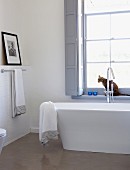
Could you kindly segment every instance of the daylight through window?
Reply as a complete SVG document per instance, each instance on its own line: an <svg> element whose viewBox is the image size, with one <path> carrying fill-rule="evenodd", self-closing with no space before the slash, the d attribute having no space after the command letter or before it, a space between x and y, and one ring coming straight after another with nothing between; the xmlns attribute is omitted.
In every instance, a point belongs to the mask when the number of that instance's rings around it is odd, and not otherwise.
<svg viewBox="0 0 130 170"><path fill-rule="evenodd" d="M107 72L107 68L111 66L113 68L115 76L115 82L118 84L119 88L129 88L130 86L130 49L130 26L129 22L130 18L130 1L122 0L115 1L109 0L110 1L102 0L85 0L85 32L84 36L85 40L85 48L86 68L85 72L86 76L86 88L99 88L103 85L97 82L99 74L100 75L106 78Z"/></svg>

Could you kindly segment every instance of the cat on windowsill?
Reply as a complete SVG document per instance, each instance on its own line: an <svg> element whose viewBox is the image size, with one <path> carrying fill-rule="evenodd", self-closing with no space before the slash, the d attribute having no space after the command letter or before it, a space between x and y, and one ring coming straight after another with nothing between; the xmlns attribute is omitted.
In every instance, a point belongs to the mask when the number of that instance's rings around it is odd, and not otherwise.
<svg viewBox="0 0 130 170"><path fill-rule="evenodd" d="M119 92L119 90L118 86L114 81L113 84L113 96L130 96L129 94L123 94ZM105 88L107 91L107 79L103 77L102 78L99 74L98 81L99 84L101 81L102 84ZM109 80L109 90L111 90L111 84L112 80Z"/></svg>

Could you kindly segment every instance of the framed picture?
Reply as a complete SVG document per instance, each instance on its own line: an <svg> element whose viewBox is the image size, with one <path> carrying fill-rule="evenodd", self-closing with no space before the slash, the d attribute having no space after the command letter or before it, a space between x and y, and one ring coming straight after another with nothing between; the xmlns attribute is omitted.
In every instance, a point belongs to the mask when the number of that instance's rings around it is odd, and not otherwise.
<svg viewBox="0 0 130 170"><path fill-rule="evenodd" d="M2 38L4 49L6 56L6 60L7 64L12 65L19 65L23 64L21 62L20 52L19 47L18 38L16 34L6 33L8 32L2 32Z"/></svg>

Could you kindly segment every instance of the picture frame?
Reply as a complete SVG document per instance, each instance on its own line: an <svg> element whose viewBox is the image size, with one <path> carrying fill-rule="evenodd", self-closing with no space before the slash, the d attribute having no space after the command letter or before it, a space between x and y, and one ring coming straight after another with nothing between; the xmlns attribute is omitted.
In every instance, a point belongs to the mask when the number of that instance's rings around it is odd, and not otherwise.
<svg viewBox="0 0 130 170"><path fill-rule="evenodd" d="M6 58L6 63L9 65L22 65L21 60L20 51L19 47L18 38L16 34L14 34L6 32L1 32L2 36L2 40L5 54Z"/></svg>

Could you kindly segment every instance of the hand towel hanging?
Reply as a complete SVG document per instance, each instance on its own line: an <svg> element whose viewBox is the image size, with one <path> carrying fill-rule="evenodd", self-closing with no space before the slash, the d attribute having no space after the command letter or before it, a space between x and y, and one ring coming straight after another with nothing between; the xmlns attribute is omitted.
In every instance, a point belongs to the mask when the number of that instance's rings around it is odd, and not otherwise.
<svg viewBox="0 0 130 170"><path fill-rule="evenodd" d="M23 81L22 70L20 69L15 69L12 73L12 89L11 87L12 91L12 110L13 114L12 117L16 117L17 116L25 113L26 111L25 103L24 90Z"/></svg>

